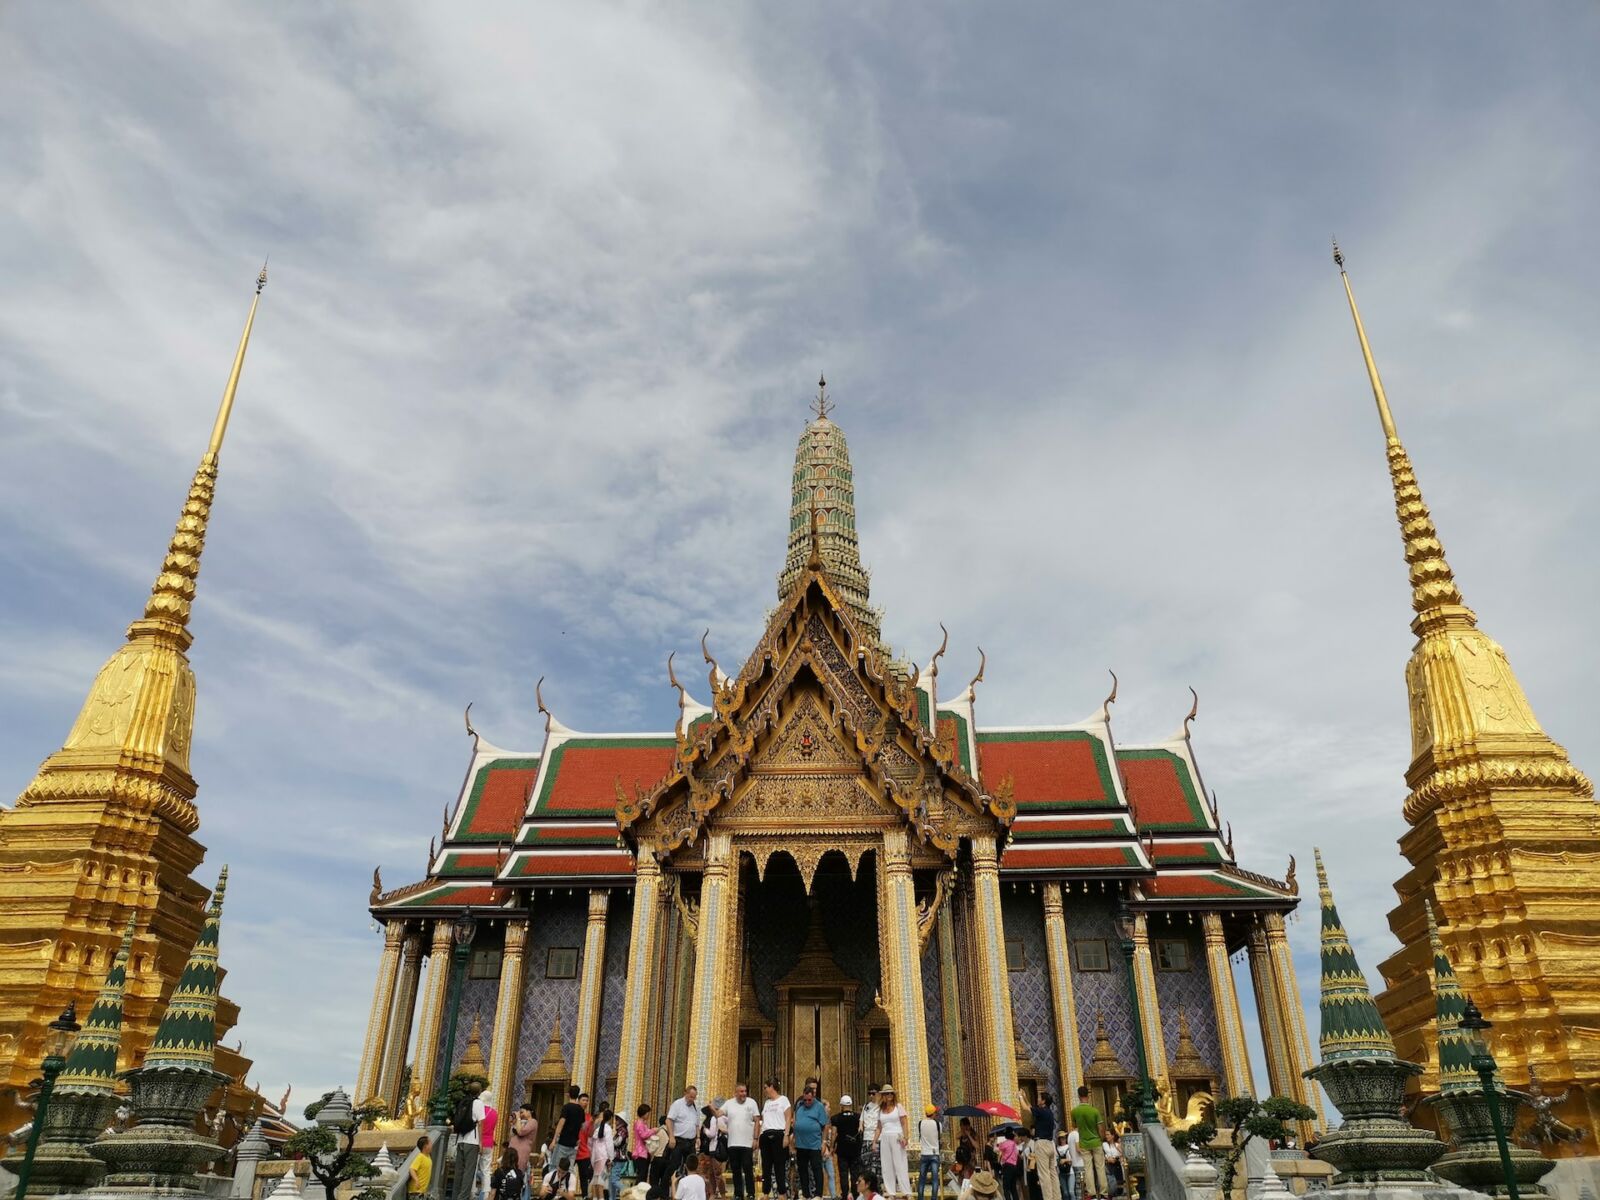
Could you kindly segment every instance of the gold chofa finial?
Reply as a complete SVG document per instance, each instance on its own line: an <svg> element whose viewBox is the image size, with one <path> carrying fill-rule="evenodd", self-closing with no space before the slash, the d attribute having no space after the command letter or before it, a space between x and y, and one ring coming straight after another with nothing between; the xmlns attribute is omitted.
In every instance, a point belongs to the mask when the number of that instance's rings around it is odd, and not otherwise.
<svg viewBox="0 0 1600 1200"><path fill-rule="evenodd" d="M817 415L818 419L825 419L835 406L827 393L825 376L819 374L818 393L811 406L813 412Z"/></svg>

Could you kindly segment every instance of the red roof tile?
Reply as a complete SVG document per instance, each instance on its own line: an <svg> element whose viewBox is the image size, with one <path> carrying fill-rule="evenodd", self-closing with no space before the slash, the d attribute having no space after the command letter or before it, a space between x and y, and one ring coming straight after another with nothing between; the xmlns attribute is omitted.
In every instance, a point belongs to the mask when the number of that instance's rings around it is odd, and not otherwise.
<svg viewBox="0 0 1600 1200"><path fill-rule="evenodd" d="M978 732L980 770L985 789L993 792L1008 775L1014 780L1014 797L1020 811L1066 807L1107 807L1117 802L1102 743L1091 735L1080 731Z"/></svg>
<svg viewBox="0 0 1600 1200"><path fill-rule="evenodd" d="M1170 842L1156 841L1153 846L1155 861L1159 863L1179 861L1221 862L1221 854L1213 842Z"/></svg>
<svg viewBox="0 0 1600 1200"><path fill-rule="evenodd" d="M1042 817L1031 816L1014 822L1011 836L1015 840L1058 840L1090 837L1102 839L1108 835L1130 836L1130 831L1124 821L1113 818L1079 819L1058 816Z"/></svg>
<svg viewBox="0 0 1600 1200"><path fill-rule="evenodd" d="M532 854L519 858L514 871L518 879L527 878L614 875L633 875L635 861L627 851L612 851L604 853L578 854L543 853Z"/></svg>
<svg viewBox="0 0 1600 1200"><path fill-rule="evenodd" d="M1160 875L1144 885L1146 895L1153 899L1167 899L1197 897L1259 897L1260 893L1255 892L1244 886L1234 884L1211 875Z"/></svg>
<svg viewBox="0 0 1600 1200"><path fill-rule="evenodd" d="M1141 830L1208 828L1206 818L1185 765L1176 754L1165 750L1130 750L1117 751L1117 759L1128 800Z"/></svg>
<svg viewBox="0 0 1600 1200"><path fill-rule="evenodd" d="M550 752L549 766L534 809L536 814L615 812L616 790L619 779L624 792L631 795L636 787L651 788L667 775L673 764L675 741L671 738L578 738L562 743Z"/></svg>
<svg viewBox="0 0 1600 1200"><path fill-rule="evenodd" d="M1002 870L1064 868L1093 869L1139 868L1140 864L1134 850L1129 847L1040 847L1011 845L1007 849L1001 864Z"/></svg>
<svg viewBox="0 0 1600 1200"><path fill-rule="evenodd" d="M517 758L491 761L478 770L467 799L467 814L455 838L472 841L501 840L514 835L521 823L539 766L539 758Z"/></svg>

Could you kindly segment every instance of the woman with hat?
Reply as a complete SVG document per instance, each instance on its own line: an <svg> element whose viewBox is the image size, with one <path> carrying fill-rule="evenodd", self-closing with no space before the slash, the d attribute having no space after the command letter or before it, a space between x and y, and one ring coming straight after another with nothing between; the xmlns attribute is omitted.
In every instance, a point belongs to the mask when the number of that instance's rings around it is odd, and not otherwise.
<svg viewBox="0 0 1600 1200"><path fill-rule="evenodd" d="M906 1146L908 1120L904 1108L900 1105L893 1085L887 1084L879 1090L879 1108L876 1141L882 1166L884 1191L889 1197L906 1198L911 1195Z"/></svg>
<svg viewBox="0 0 1600 1200"><path fill-rule="evenodd" d="M1001 1185L990 1170L984 1169L974 1173L967 1185L967 1194L974 1200L998 1200L1001 1193Z"/></svg>

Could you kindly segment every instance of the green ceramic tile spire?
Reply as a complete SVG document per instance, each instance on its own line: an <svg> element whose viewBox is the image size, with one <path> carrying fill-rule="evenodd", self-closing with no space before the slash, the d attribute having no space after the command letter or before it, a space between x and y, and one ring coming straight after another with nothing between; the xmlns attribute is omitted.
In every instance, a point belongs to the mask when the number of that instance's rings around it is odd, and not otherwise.
<svg viewBox="0 0 1600 1200"><path fill-rule="evenodd" d="M186 1068L200 1070L214 1070L216 1016L219 984L218 953L220 918L228 871L224 865L211 899L200 934L172 994L166 1010L142 1064L144 1068Z"/></svg>
<svg viewBox="0 0 1600 1200"><path fill-rule="evenodd" d="M1321 903L1321 1027L1320 1048L1323 1061L1357 1058L1395 1058L1393 1042L1379 1015L1333 900L1320 854L1317 849L1315 857Z"/></svg>
<svg viewBox="0 0 1600 1200"><path fill-rule="evenodd" d="M1432 950L1441 1092L1481 1091L1481 1081L1471 1064L1472 1050L1471 1034L1459 1028L1466 1000L1452 965L1443 947L1431 902L1424 901Z"/></svg>
<svg viewBox="0 0 1600 1200"><path fill-rule="evenodd" d="M55 1086L56 1091L67 1092L113 1094L115 1089L123 1012L123 998L134 930L134 921L131 916L123 938L100 991L75 1041Z"/></svg>

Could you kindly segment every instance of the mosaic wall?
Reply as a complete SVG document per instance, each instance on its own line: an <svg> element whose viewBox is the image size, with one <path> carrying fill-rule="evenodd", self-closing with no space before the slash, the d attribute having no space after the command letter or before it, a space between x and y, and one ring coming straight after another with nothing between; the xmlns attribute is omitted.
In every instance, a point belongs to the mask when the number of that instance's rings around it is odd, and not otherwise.
<svg viewBox="0 0 1600 1200"><path fill-rule="evenodd" d="M1128 990L1125 963L1120 951L1112 919L1114 901L1111 896L1067 890L1063 897L1077 1017L1081 1062L1085 1068L1094 1050L1097 1014L1103 1014L1110 1043L1130 1078L1137 1073L1137 1051L1134 1040L1132 1007ZM1077 940L1097 939L1105 941L1108 971L1084 971L1079 968Z"/></svg>
<svg viewBox="0 0 1600 1200"><path fill-rule="evenodd" d="M1189 970L1183 971L1155 971L1156 992L1161 1015L1164 1043L1169 1062L1177 1048L1180 1011L1186 1017L1196 1049L1209 1066L1220 1087L1223 1078L1222 1063L1213 995L1206 963L1202 927L1197 923L1190 924L1185 915L1172 922L1153 922L1151 927L1152 949L1156 940L1181 939L1188 947Z"/></svg>
<svg viewBox="0 0 1600 1200"><path fill-rule="evenodd" d="M1059 1097L1061 1090L1056 1051L1046 943L1041 899L1037 894L1007 887L1002 891L1001 912L1004 935L1007 939L1022 939L1023 968L1008 972L1015 1036L1030 1060L1043 1073L1048 1089Z"/></svg>
<svg viewBox="0 0 1600 1200"><path fill-rule="evenodd" d="M930 937L922 955L920 964L927 1032L927 1042L929 1065L929 1084L934 1102L944 1107L951 1102L948 1095L949 1085L944 1039L943 1003L939 954L939 940L936 931Z"/></svg>
<svg viewBox="0 0 1600 1200"><path fill-rule="evenodd" d="M590 1090L601 1098L610 1099L608 1082L616 1073L620 1053L633 906L632 894L619 889L612 892L608 916L597 1063L597 1078Z"/></svg>
<svg viewBox="0 0 1600 1200"><path fill-rule="evenodd" d="M494 1021L498 990L498 979L469 979L464 980L457 1027L450 1060L452 1074L465 1055L475 1017L480 1021L480 1042L485 1062L489 1059L493 1042Z"/></svg>
<svg viewBox="0 0 1600 1200"><path fill-rule="evenodd" d="M527 951L522 1018L514 1078L518 1098L525 1096L524 1079L536 1069L544 1055L558 1010L561 1018L564 1056L571 1063L580 979L547 979L548 950L553 947L574 947L581 951L587 920L587 892L575 889L572 895L540 892L534 897Z"/></svg>

